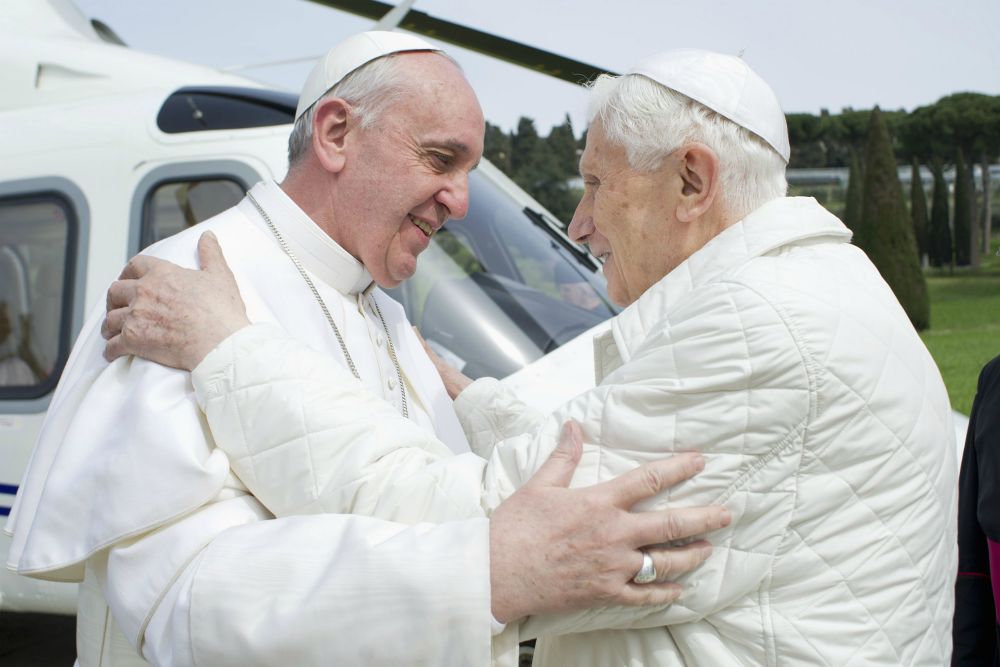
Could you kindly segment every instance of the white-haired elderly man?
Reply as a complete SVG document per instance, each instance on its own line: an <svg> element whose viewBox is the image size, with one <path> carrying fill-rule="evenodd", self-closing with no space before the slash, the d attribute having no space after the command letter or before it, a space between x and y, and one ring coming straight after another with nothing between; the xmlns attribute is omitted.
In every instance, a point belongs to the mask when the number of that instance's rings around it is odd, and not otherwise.
<svg viewBox="0 0 1000 667"><path fill-rule="evenodd" d="M622 609L534 616L520 624L521 637L539 636L535 660L542 665L941 665L948 662L956 560L954 443L947 397L936 367L893 295L842 223L811 199L784 197L789 148L783 115L771 89L738 58L685 49L652 56L621 78L602 77L592 89L592 121L580 166L586 189L569 231L602 258L611 296L626 308L595 341L597 384L548 416L538 415L493 380L470 381L437 362L473 448L487 459L472 475L447 458L430 461L420 453L434 449L414 432L401 433L391 454L379 447L360 448L335 432L351 413L326 407L350 389L356 413L377 410L377 398L358 391L350 376L275 331L247 324L238 307L224 316L229 338L209 337L210 354L179 360L194 371L212 429L237 436L219 444L231 453L240 474L278 515L325 511L350 493L358 511L440 521L481 503L487 513L525 483L555 448L561 423L576 419L582 428L584 452L572 484L601 483L667 453L699 448L707 460L705 472L660 495L648 508L724 502L733 515L732 525L709 536L716 547L703 567L678 578L687 588L680 600L638 613ZM218 255L206 271L171 275L224 294L232 291ZM112 344L168 359L180 348L159 334ZM308 430L263 431L252 416L264 411L289 418L306 411ZM316 467L328 471L325 486L290 489L278 480ZM167 325L207 318L195 305L177 305ZM143 320L125 304L132 298L118 298L108 321ZM142 279L155 295L138 299L163 317L155 280ZM635 582L665 574L644 562ZM311 440L305 451L287 451L306 434ZM380 419L401 421L385 409Z"/></svg>
<svg viewBox="0 0 1000 667"><path fill-rule="evenodd" d="M723 508L630 512L632 505L698 470L700 455L661 460L626 478L588 489L566 489L580 450L570 433L540 475L487 519L477 501L454 510L448 523L411 525L412 510L366 512L374 518L328 513L278 519L233 473L228 459L209 431L188 374L140 359L103 360L102 307L89 318L61 380L11 517L10 565L25 575L61 580L81 580L78 621L79 665L141 664L210 666L366 664L465 665L517 660L517 627L502 622L535 613L617 604L668 603L681 589L672 581L640 586L630 581L645 559L639 548L703 532L727 522ZM332 50L311 73L300 99L286 180L257 184L239 206L149 249L151 255L194 266L199 235L209 229L224 244L236 278L230 300L245 299L252 320L281 327L339 371L402 425L397 431L375 414L349 413L358 428L337 431L356 445L360 457L381 446L387 471L399 473L388 448L394 437L413 432L428 442L416 467L447 458L453 473L480 469L482 459L471 453L443 384L397 304L372 285L393 286L413 274L417 258L446 219L464 217L468 204L468 173L480 160L485 122L477 100L457 65L415 36L377 32L355 36ZM650 546L656 567L688 569L703 560L702 549ZM348 493L321 506L329 512L364 512L370 508ZM256 434L292 427L280 415L261 413ZM279 484L296 491L305 479L290 476Z"/></svg>

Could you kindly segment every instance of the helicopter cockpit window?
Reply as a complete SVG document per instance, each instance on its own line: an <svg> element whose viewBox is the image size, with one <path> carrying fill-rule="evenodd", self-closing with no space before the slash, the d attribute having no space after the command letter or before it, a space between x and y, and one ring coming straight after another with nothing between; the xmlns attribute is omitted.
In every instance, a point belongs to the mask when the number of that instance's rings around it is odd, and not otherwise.
<svg viewBox="0 0 1000 667"><path fill-rule="evenodd" d="M609 302L603 276L551 230L543 228L540 216L530 215L477 171L470 174L470 212L464 220L448 222L435 236L420 258L415 276L388 292L401 303L432 348L471 377L505 377L615 314L618 310Z"/></svg>
<svg viewBox="0 0 1000 667"><path fill-rule="evenodd" d="M55 192L0 198L0 399L27 399L42 397L54 388L67 356L70 324L68 296L73 293L69 280L74 273L75 257L67 250L75 245L76 221L71 204Z"/></svg>
<svg viewBox="0 0 1000 667"><path fill-rule="evenodd" d="M157 116L157 125L164 133L173 134L216 130L239 129L285 125L293 122L297 99L295 95L270 90L232 87L191 87L177 90L165 100Z"/></svg>
<svg viewBox="0 0 1000 667"><path fill-rule="evenodd" d="M173 181L162 183L155 187L147 198L143 216L140 244L141 249L170 236L211 217L237 204L245 195L244 187L234 180L223 178L208 178L206 179Z"/></svg>

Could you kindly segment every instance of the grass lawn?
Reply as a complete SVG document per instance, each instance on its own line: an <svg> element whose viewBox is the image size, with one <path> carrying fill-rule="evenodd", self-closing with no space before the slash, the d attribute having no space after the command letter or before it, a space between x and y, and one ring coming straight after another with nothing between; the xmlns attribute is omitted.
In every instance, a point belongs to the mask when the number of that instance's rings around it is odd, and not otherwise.
<svg viewBox="0 0 1000 667"><path fill-rule="evenodd" d="M928 269L926 273L931 305L931 329L920 334L941 370L953 408L967 415L971 409L980 368L988 361L1000 353L1000 257L996 257L998 242L994 240L992 253L983 259L983 266L978 271L958 270L950 276L946 270Z"/></svg>

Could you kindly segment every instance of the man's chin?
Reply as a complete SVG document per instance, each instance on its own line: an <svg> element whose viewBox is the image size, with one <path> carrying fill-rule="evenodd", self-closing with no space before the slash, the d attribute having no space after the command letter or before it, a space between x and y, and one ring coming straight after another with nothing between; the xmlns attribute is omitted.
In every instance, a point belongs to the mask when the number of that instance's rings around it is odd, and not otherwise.
<svg viewBox="0 0 1000 667"><path fill-rule="evenodd" d="M414 262L412 266L394 267L395 270L390 270L384 276L379 276L372 274L373 279L380 288L387 289L398 287L401 283L410 278L416 273L416 263Z"/></svg>

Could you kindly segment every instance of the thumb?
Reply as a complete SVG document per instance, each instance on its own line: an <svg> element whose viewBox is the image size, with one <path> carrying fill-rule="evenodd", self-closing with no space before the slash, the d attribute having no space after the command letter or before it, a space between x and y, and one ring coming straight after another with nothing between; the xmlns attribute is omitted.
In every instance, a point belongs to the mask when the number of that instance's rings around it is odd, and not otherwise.
<svg viewBox="0 0 1000 667"><path fill-rule="evenodd" d="M229 272L229 268L225 260L221 247L215 234L210 231L206 231L200 237L198 243L198 253L200 266L202 270L217 272L222 271Z"/></svg>
<svg viewBox="0 0 1000 667"><path fill-rule="evenodd" d="M582 430L577 422L571 420L564 423L557 446L546 461L526 484L567 487L579 462L582 455Z"/></svg>

